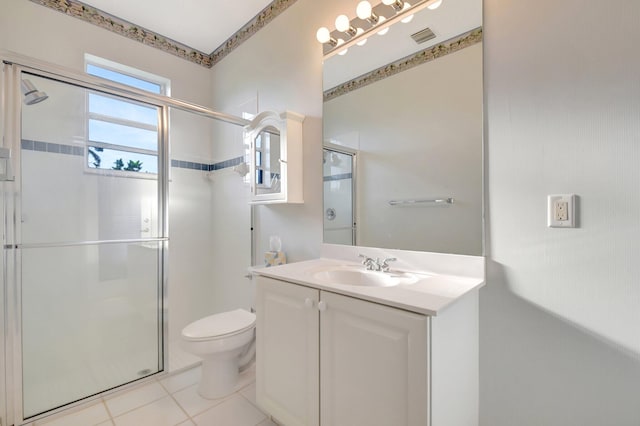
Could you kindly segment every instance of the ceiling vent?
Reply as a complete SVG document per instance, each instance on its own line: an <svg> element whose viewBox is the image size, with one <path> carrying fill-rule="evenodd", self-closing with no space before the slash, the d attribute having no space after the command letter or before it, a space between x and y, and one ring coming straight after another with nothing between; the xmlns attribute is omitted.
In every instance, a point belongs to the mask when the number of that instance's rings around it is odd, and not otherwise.
<svg viewBox="0 0 640 426"><path fill-rule="evenodd" d="M432 39L436 37L436 36L430 28L426 28L422 30L415 33L411 35L411 38L418 44L420 44Z"/></svg>

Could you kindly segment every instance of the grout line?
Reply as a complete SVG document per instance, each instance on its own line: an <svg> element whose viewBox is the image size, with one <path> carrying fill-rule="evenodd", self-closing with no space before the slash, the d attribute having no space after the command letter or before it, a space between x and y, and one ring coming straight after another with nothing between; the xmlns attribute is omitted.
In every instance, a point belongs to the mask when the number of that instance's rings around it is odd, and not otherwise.
<svg viewBox="0 0 640 426"><path fill-rule="evenodd" d="M266 415L268 415L262 411L259 407L246 396L240 392L238 392L243 398L253 406L258 409L258 410ZM263 419L262 421L264 421Z"/></svg>
<svg viewBox="0 0 640 426"><path fill-rule="evenodd" d="M112 424L112 425L116 425L115 424L114 418L106 402L105 398L101 398L101 401L104 406L107 413Z"/></svg>
<svg viewBox="0 0 640 426"><path fill-rule="evenodd" d="M131 409L127 411L123 412L112 418L114 424L117 417L121 417L126 414L130 413L138 409L146 406L156 402L164 398L168 395L170 395L160 383L161 390L165 391L166 395L161 396L161 397L148 402ZM126 395L132 391L139 389L152 384L153 382L148 382L144 384L131 390L116 396L119 397ZM155 380L156 384L158 381L156 378ZM114 397L110 399L115 399ZM105 403L106 406L106 400Z"/></svg>
<svg viewBox="0 0 640 426"><path fill-rule="evenodd" d="M162 382L160 380L156 379L157 382L165 391L166 392L171 395L172 394L166 386L162 384Z"/></svg>
<svg viewBox="0 0 640 426"><path fill-rule="evenodd" d="M188 420L195 424L196 423L192 417L189 414L182 406L172 393L169 393L170 398L174 401L181 411L186 415ZM180 425L180 424L185 422L187 420L182 420L182 421L176 424L176 425Z"/></svg>
<svg viewBox="0 0 640 426"><path fill-rule="evenodd" d="M175 390L172 394L161 382L160 378L155 378L155 380L128 390L120 394L117 394L110 399L124 396L136 390L152 384L156 382L165 393L165 395L124 412L114 416L108 406L107 401L104 397L100 399L100 403L102 403L109 417L108 419L112 426L116 425L116 418L121 417L134 411L154 403L168 396L174 401L179 408L186 416L179 424L189 421L196 425L195 417L200 415L221 405L238 396L248 402L253 407L260 411L265 417L255 425L258 425L266 420L273 421L269 415L263 411L243 394L242 391L255 384L255 380L252 380L225 397L219 399L217 403L191 416L175 397L174 394L182 391L190 387L197 386L197 383L189 385L183 388ZM74 414L75 412L60 417L63 418ZM183 373L190 369L185 369ZM198 368L195 365L193 369Z"/></svg>

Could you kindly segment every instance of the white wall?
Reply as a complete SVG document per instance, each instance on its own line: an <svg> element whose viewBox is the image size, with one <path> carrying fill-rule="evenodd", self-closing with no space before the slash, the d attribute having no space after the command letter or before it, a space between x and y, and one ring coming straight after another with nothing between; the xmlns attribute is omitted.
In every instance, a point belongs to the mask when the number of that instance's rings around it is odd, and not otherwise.
<svg viewBox="0 0 640 426"><path fill-rule="evenodd" d="M322 234L322 211L321 126L322 104L321 47L315 40L315 32L322 19L317 13L320 5L317 1L300 0L215 66L212 70L212 78L214 110L233 111L240 105L257 96L259 111L270 110L283 111L287 109L307 116L303 124L304 188L305 203L301 205L272 205L256 207L257 264L262 264L264 251L268 249L269 235L281 236L283 250L287 253L289 261L298 261L318 256Z"/></svg>
<svg viewBox="0 0 640 426"><path fill-rule="evenodd" d="M640 58L637 53L640 36L640 2L620 0L606 3L579 0L524 2L516 0L485 0L485 67L488 225L487 229L488 267L487 286L481 293L481 424L488 426L535 426L640 425L639 397L640 393L640 196ZM571 193L578 194L578 229L553 229L545 227L546 194Z"/></svg>

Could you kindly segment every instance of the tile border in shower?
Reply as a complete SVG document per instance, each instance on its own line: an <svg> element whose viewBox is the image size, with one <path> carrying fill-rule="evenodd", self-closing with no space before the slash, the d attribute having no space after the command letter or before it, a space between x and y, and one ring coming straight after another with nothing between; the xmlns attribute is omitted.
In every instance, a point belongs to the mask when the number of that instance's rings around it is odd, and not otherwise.
<svg viewBox="0 0 640 426"><path fill-rule="evenodd" d="M244 156L239 156L220 162L211 164L209 170L209 171L213 171L227 168L242 164L244 161Z"/></svg>
<svg viewBox="0 0 640 426"><path fill-rule="evenodd" d="M171 159L171 167L173 167L189 169L205 171L213 171L220 170L236 166L244 162L244 156L239 156L230 159L215 163L208 164Z"/></svg>
<svg viewBox="0 0 640 426"><path fill-rule="evenodd" d="M81 146L69 145L54 143L38 141L25 139L21 139L21 148L24 150L28 150L61 154L79 156L84 156L84 147Z"/></svg>
<svg viewBox="0 0 640 426"><path fill-rule="evenodd" d="M21 149L27 150L77 156L84 156L85 150L84 146L69 145L25 139L21 139ZM235 166L244 162L244 156L238 156L225 161L209 164L173 159L171 159L171 167L196 170L201 171L212 171L219 170Z"/></svg>

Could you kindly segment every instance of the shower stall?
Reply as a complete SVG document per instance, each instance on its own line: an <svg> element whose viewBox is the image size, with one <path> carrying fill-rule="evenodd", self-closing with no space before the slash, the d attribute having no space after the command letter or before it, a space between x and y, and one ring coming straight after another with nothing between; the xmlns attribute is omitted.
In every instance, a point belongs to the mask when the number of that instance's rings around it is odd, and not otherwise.
<svg viewBox="0 0 640 426"><path fill-rule="evenodd" d="M248 121L176 100L111 83L8 54L3 58L1 87L3 147L7 158L0 158L0 174L3 178L0 212L3 226L2 288L0 292L0 331L3 343L0 358L0 417L19 425L133 383L169 370L168 274L169 224L168 188L171 162L169 155L169 118L171 109L214 122L221 121L240 129ZM184 167L208 173L211 165L185 162ZM115 113L102 111L100 105L116 103Z"/></svg>

